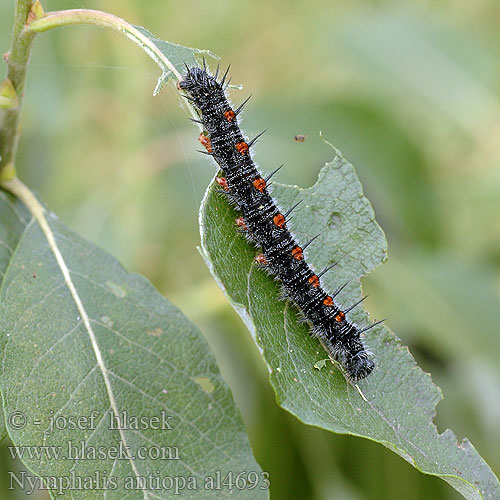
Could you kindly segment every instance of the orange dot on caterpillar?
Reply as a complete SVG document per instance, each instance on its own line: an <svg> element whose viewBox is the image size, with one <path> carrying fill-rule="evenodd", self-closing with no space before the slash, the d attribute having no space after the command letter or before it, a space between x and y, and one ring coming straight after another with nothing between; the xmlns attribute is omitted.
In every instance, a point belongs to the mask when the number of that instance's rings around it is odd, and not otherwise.
<svg viewBox="0 0 500 500"><path fill-rule="evenodd" d="M280 212L273 217L273 221L274 225L280 228L286 227L285 226L285 218Z"/></svg>
<svg viewBox="0 0 500 500"><path fill-rule="evenodd" d="M266 181L261 177L257 177L253 182L254 187L259 191L262 193L266 186Z"/></svg>
<svg viewBox="0 0 500 500"><path fill-rule="evenodd" d="M233 121L235 117L236 116L234 111L230 109L224 112L224 115L229 122Z"/></svg>
<svg viewBox="0 0 500 500"><path fill-rule="evenodd" d="M333 304L333 299L332 297L328 295L323 301L323 304L326 306L332 306Z"/></svg>
<svg viewBox="0 0 500 500"><path fill-rule="evenodd" d="M339 311L339 313L335 316L335 320L340 323L341 322L345 319L345 313L343 311Z"/></svg>
<svg viewBox="0 0 500 500"><path fill-rule="evenodd" d="M303 251L301 247L300 246L296 246L292 251L292 255L295 259L300 261L301 260L303 259Z"/></svg>
<svg viewBox="0 0 500 500"><path fill-rule="evenodd" d="M200 143L204 146L208 153L212 153L212 147L210 138L207 136L202 132L199 137L198 139Z"/></svg>
<svg viewBox="0 0 500 500"><path fill-rule="evenodd" d="M317 275L312 275L308 280L309 283L315 288L317 288L319 285L320 284L319 279Z"/></svg>
<svg viewBox="0 0 500 500"><path fill-rule="evenodd" d="M265 265L267 264L267 260L264 254L260 253L254 257L254 260L259 264Z"/></svg>
<svg viewBox="0 0 500 500"><path fill-rule="evenodd" d="M243 141L238 143L237 143L235 147L236 147L237 151L241 153L243 155L247 153L249 148L247 143Z"/></svg>
<svg viewBox="0 0 500 500"><path fill-rule="evenodd" d="M216 181L225 191L229 191L229 189L226 178L224 177L216 177Z"/></svg>
<svg viewBox="0 0 500 500"><path fill-rule="evenodd" d="M244 230L247 230L247 226L245 221L243 217L238 217L240 218L236 218L235 221L236 225Z"/></svg>

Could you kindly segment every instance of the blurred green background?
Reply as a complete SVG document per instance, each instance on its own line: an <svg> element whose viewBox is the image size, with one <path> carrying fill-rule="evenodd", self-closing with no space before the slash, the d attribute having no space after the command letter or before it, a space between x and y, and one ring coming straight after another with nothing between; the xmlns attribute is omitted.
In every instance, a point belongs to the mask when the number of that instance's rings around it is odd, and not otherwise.
<svg viewBox="0 0 500 500"><path fill-rule="evenodd" d="M496 473L500 470L500 60L500 5L497 0L347 1L192 0L188 2L125 0L43 0L44 9L94 8L108 11L146 28L162 39L216 52L224 66L231 62L233 83L244 83L244 91L231 91L235 104L253 94L244 117L243 129L250 136L268 127L257 149L256 159L266 172L285 161L278 181L306 186L313 184L320 168L333 154L319 139L320 130L355 166L389 243L389 260L362 282L370 296L365 306L375 318L388 317L388 324L445 393L435 421L441 432L450 426L460 439L467 436ZM214 169L198 152L197 129L188 122L171 85L156 98L151 95L160 71L138 48L116 34L89 27L73 27L42 34L36 40L29 73L18 162L19 174L71 228L117 257L128 269L144 274L204 332L241 410L257 460L270 474L272 500L462 499L440 479L424 476L384 447L355 437L333 435L304 425L276 406L267 378L267 370L249 334L216 285L198 253L198 206ZM0 1L0 51L8 51L14 0ZM13 469L3 443L0 456L0 499L24 499L23 493L8 491L6 470ZM304 144L293 141L294 134L308 134Z"/></svg>

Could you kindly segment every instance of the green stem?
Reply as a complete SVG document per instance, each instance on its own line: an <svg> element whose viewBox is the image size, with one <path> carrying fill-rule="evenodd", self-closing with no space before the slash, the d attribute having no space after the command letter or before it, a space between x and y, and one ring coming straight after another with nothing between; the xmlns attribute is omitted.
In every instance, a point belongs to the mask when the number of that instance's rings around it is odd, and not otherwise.
<svg viewBox="0 0 500 500"><path fill-rule="evenodd" d="M32 42L35 35L57 27L86 24L98 26L121 33L141 47L160 67L164 73L171 72L178 80L182 80L182 75L174 65L151 40L138 29L121 18L105 12L95 10L77 9L50 12L44 13L38 0L18 0L16 7L16 16L12 47L7 63L9 67L8 79L10 79L19 98L19 105L13 109L5 110L0 109L0 171L0 181L11 178L15 175L14 164L15 153L17 146L19 118L27 66ZM196 111L189 104L187 106L194 118L198 118Z"/></svg>
<svg viewBox="0 0 500 500"><path fill-rule="evenodd" d="M17 177L12 179L4 181L1 187L10 192L20 200L39 223L44 218L45 210L30 189L25 185Z"/></svg>
<svg viewBox="0 0 500 500"><path fill-rule="evenodd" d="M0 176L4 169L10 170L9 174L12 175L13 169L13 164L18 142L18 134L19 120L26 77L27 68L33 40L35 33L25 31L25 27L28 20L28 16L35 2L34 0L17 0L16 4L11 47L5 58L8 67L7 78L11 83L18 97L18 106L0 111Z"/></svg>
<svg viewBox="0 0 500 500"><path fill-rule="evenodd" d="M142 47L164 71L169 70L175 75L177 79L181 80L182 76L169 59L160 51L156 45L139 30L121 18L105 12L95 10L77 9L69 10L48 12L44 17L31 23L27 28L27 31L34 33L44 32L50 29L63 26L86 24L94 25L113 30L121 33Z"/></svg>

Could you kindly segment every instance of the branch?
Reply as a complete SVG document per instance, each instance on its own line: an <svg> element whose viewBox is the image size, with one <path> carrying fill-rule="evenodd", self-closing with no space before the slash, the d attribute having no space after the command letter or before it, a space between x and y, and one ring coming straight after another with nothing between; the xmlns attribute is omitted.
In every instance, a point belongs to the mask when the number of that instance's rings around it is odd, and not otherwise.
<svg viewBox="0 0 500 500"><path fill-rule="evenodd" d="M151 40L135 27L124 20L116 16L102 11L82 9L69 10L48 12L44 17L33 22L27 27L27 31L31 33L38 33L47 31L53 28L72 25L78 25L85 24L98 26L116 31L124 35L133 41L149 54L162 70L168 70L172 72L179 81L183 77L172 63Z"/></svg>
<svg viewBox="0 0 500 500"><path fill-rule="evenodd" d="M105 12L95 10L77 9L50 12L44 13L39 0L17 0L12 47L6 58L9 70L8 77L0 86L6 89L14 88L15 93L11 95L0 95L0 183L15 176L14 160L17 147L19 120L28 61L34 36L38 33L44 32L57 27L82 24L93 25L119 32L137 44L160 66L164 75L171 72L178 80L182 80L182 75L172 62L151 39L138 29L121 18ZM188 106L192 115L197 118L195 110Z"/></svg>
<svg viewBox="0 0 500 500"><path fill-rule="evenodd" d="M163 72L163 77L171 73L179 80L183 78L179 70L158 45L155 37L149 36L147 31L140 29L120 18L111 14L97 10L78 9L64 10L44 13L39 0L18 0L12 48L6 59L9 67L8 78L0 86L0 183L15 176L14 160L17 147L19 119L27 66L32 42L35 35L62 26L68 26L81 24L94 25L121 33L141 47L160 67ZM194 119L198 118L197 111L187 102L187 106Z"/></svg>
<svg viewBox="0 0 500 500"><path fill-rule="evenodd" d="M0 179L5 176L5 170L7 168L9 177L13 175L14 169L13 163L17 147L19 120L26 77L27 67L31 51L32 44L35 33L24 30L27 24L39 15L43 15L43 11L38 0L17 0L16 4L11 47L9 52L4 57L8 68L7 79L1 84L13 88L17 97L14 101L17 105L9 106L4 102L5 109L0 109Z"/></svg>

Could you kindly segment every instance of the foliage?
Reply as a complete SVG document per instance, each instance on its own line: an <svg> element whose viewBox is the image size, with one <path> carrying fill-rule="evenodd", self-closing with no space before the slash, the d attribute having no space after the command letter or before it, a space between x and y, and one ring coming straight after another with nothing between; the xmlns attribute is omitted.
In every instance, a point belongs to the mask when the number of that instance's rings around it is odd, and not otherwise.
<svg viewBox="0 0 500 500"><path fill-rule="evenodd" d="M464 41L468 36L430 22L431 16L417 23L415 14L380 10L377 14L338 16L338 6L323 5L324 19L336 20L334 43L323 25L301 1L284 15L276 6L266 6L280 58L270 57L269 40L264 36L251 47L261 54L262 71L255 72L239 40L248 40L257 25L261 32L264 20L253 16L264 8L256 3L244 17L229 6L199 11L200 7L185 5L181 13L162 3L142 4L141 23L162 34L168 18L170 40L195 40L198 46L214 46L214 41L199 36L210 24L219 41L232 40L223 47L224 59L236 63L238 79L262 97L246 115L245 128L251 135L254 123L271 125L272 133L262 147L281 152L276 160L303 167L281 174L287 179L306 184L314 179L316 171L304 167L324 160L313 137L320 127L354 160L391 241L391 260L364 282L373 292L367 310L392 318L390 322L444 386L447 399L440 405L439 423L455 422L497 466L495 438L498 342L495 335L499 319L494 279L498 274L493 249L495 240L488 218L488 200L494 200L495 180L489 176L491 151L476 123L494 123L495 104L480 88L489 77L484 70L487 53ZM265 384L238 323L230 316L210 281L200 281L203 271L192 249L196 190L201 190L208 176L205 163L193 159L187 147L190 174L178 154L177 130L164 131L165 107L177 121L168 101L148 100L144 91L144 68L137 72L132 53L99 33L90 39L83 29L80 35L56 34L58 66L53 65L47 45L32 67L24 127L25 144L17 164L22 174L78 231L115 254L130 267L145 273L203 328L242 409L257 458L265 470L270 470L275 498L329 497L332 487L346 497L398 498L397 487L409 498L450 497L436 482L415 476L386 453L359 440L316 434L306 427L297 425L273 409ZM293 62L307 59L312 41L323 61L335 59L336 96L332 99L330 64L306 72ZM426 101L428 84L415 85L405 68L415 54L422 54L416 75L432 83L431 103L444 103L436 109ZM295 402L285 395L295 385L275 371L271 377L280 401L288 408ZM476 113L461 112L462 99L448 99L445 90L458 84L469 101L473 96ZM343 381L328 370L310 370L310 356L301 360L313 378L337 385ZM1 240L16 248L15 219L10 217ZM229 217L210 227L236 239ZM434 85L443 75L435 70L436 53L447 75L454 76L446 86ZM402 44L381 43L408 32L405 57L397 58ZM278 35L285 32L292 25L288 40L296 40L293 52L281 47ZM298 132L309 132L307 143L299 145L286 142ZM88 65L98 61L123 68L89 71ZM301 346L318 359L313 341L299 337ZM67 158L80 158L86 169L69 169ZM389 84L406 86L406 92L388 94ZM278 187L277 196L285 204L290 188ZM7 96L0 104L15 107L17 96ZM468 207L475 207L480 199L480 214L469 218ZM429 398L423 421L431 422L432 411ZM80 54L83 72L75 68L74 53ZM472 182L466 169L479 164ZM457 450L458 455L475 456L473 449ZM294 109L276 107L291 98ZM179 259L186 263L179 286ZM464 130L458 132L447 122L451 118ZM420 485L408 492L408 480ZM387 464L382 475L374 464ZM450 170L460 160L462 171ZM408 253L409 243L421 252ZM150 125L157 114L160 127ZM474 238L462 238L474 228ZM459 193L460 205L450 203ZM167 16L160 22L159 7ZM449 142L441 142L443 129ZM1 23L12 16L0 15ZM428 52L430 39L435 52ZM297 412L305 421L316 422ZM428 166L438 173L430 176ZM358 297L359 288L350 291Z"/></svg>

